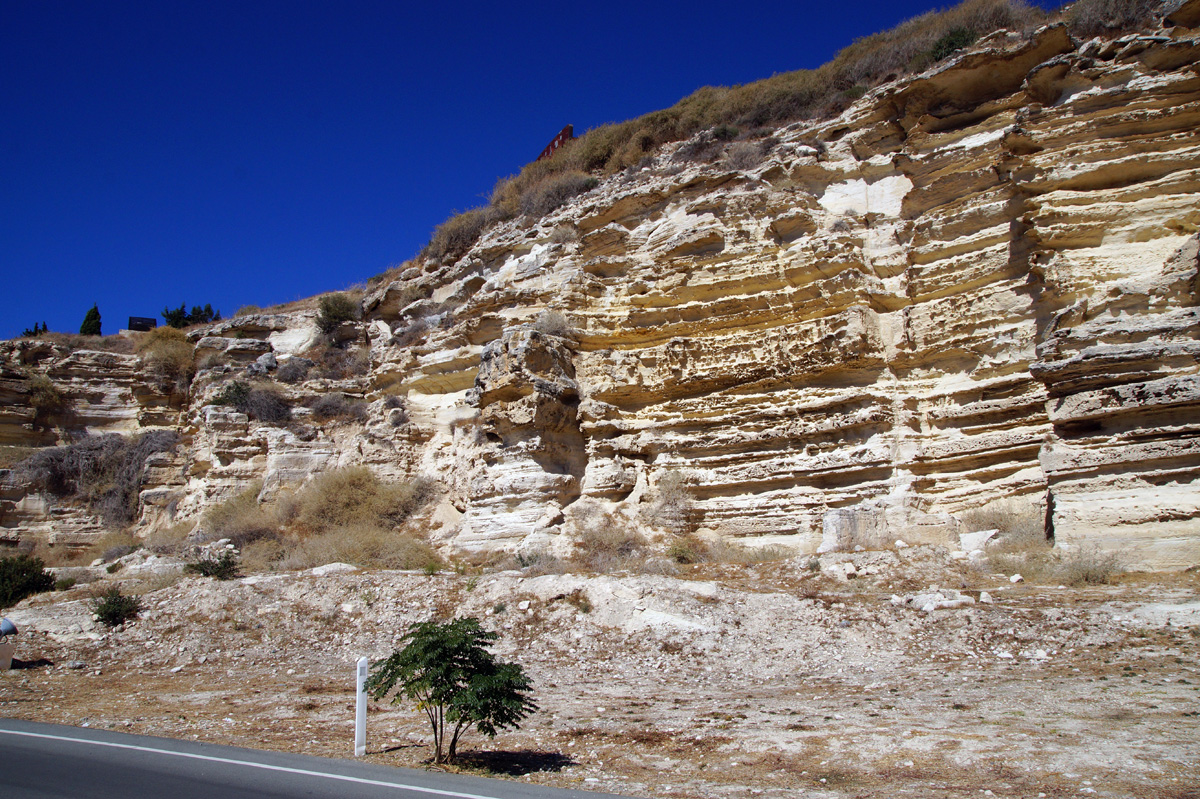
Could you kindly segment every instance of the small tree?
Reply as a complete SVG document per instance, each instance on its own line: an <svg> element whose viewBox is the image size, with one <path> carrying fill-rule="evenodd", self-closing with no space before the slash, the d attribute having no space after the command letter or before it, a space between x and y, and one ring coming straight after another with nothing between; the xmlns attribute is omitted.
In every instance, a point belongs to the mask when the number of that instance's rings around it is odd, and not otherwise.
<svg viewBox="0 0 1200 799"><path fill-rule="evenodd" d="M101 335L101 316L96 303L92 308L88 310L81 325L79 333L82 335L93 335L97 336Z"/></svg>
<svg viewBox="0 0 1200 799"><path fill-rule="evenodd" d="M375 663L365 687L373 698L382 699L395 689L394 705L403 697L414 700L427 716L434 736L435 764L455 760L460 733L472 725L481 733L493 738L501 728L517 728L520 721L538 708L527 693L532 684L519 664L498 661L486 647L499 636L482 628L477 618L468 617L444 623L426 622L411 624L403 639L409 642L388 658Z"/></svg>

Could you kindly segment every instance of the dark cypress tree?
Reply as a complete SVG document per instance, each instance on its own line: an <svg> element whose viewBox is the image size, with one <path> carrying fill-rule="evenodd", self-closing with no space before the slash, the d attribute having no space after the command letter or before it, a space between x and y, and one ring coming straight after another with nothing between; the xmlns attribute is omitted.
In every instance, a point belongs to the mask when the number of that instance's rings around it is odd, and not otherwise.
<svg viewBox="0 0 1200 799"><path fill-rule="evenodd" d="M176 328L181 329L185 327L189 324L189 315L184 304L181 304L177 309L173 309L166 307L161 314L167 325Z"/></svg>
<svg viewBox="0 0 1200 799"><path fill-rule="evenodd" d="M92 308L88 310L82 323L79 331L81 335L93 335L97 336L102 335L101 330L101 316L97 306L95 303Z"/></svg>

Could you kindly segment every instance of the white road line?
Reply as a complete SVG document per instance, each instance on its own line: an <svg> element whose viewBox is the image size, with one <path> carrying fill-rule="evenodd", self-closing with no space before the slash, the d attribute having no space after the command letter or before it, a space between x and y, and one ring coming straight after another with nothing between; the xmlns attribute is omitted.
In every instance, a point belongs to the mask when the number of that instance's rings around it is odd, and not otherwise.
<svg viewBox="0 0 1200 799"><path fill-rule="evenodd" d="M246 766L265 770L317 777L361 784L395 788L461 799L496 799L490 796L436 789L412 785L333 774L309 770L277 766L249 761L231 759L213 756L173 751L136 745L100 741L64 736L0 729L0 734L46 739L131 750L191 759Z"/></svg>

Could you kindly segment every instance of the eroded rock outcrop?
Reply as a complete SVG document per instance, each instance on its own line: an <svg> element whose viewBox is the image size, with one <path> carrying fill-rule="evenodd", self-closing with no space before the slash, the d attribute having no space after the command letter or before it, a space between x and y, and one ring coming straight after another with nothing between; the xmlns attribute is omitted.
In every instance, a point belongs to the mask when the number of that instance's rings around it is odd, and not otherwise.
<svg viewBox="0 0 1200 799"><path fill-rule="evenodd" d="M1000 32L928 72L873 89L835 119L777 130L756 166L688 159L686 144L665 149L645 168L613 177L543 219L502 222L457 259L418 262L370 288L362 320L339 327L335 339L370 356L362 374L303 381L283 388L294 401L336 390L371 404L363 422L272 427L206 404L221 381L250 369L262 380L318 342L312 311L265 315L208 326L192 338L224 368L197 376L183 420L187 480L170 486L158 501L184 519L259 478L266 486L296 484L323 469L362 462L394 479L426 474L441 485L441 504L428 516L440 542L473 549L549 546L572 532L572 506L584 499L613 514L638 519L664 473L683 474L692 523L715 534L809 550L956 540L968 512L1002 501L1025 512L1061 544L1096 543L1125 550L1135 566L1171 568L1200 562L1200 136L1200 35L1183 4L1174 27L1113 40L1074 41L1061 25L1025 37ZM130 387L96 392L90 418L128 426L170 422ZM7 372L0 381L0 432L32 428ZM108 386L125 386L136 368L130 356L113 357ZM80 368L66 358L47 370L56 381ZM537 322L549 311L568 321L566 328Z"/></svg>

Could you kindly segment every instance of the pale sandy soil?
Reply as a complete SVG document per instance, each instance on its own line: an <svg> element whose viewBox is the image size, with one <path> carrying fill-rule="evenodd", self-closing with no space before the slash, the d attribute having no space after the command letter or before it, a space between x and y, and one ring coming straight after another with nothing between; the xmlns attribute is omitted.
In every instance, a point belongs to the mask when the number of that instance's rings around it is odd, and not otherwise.
<svg viewBox="0 0 1200 799"><path fill-rule="evenodd" d="M842 582L810 572L803 559L755 566L687 566L679 576L437 575L388 572L257 577L224 583L195 577L147 594L143 618L112 634L92 623L84 588L35 599L5 613L21 626L17 657L54 663L0 674L0 715L344 758L352 749L353 661L387 655L409 622L450 615L478 615L502 636L496 651L527 666L541 709L518 730L489 741L473 734L463 742L467 770L534 782L648 796L989 796L1200 796L1200 576L1125 577L1118 585L1077 589L1009 584L1002 576L977 573L929 552L904 555L872 576ZM369 718L370 761L422 768L430 755L424 719L409 706L373 705ZM996 602L927 613L888 602L933 583L996 596Z"/></svg>

